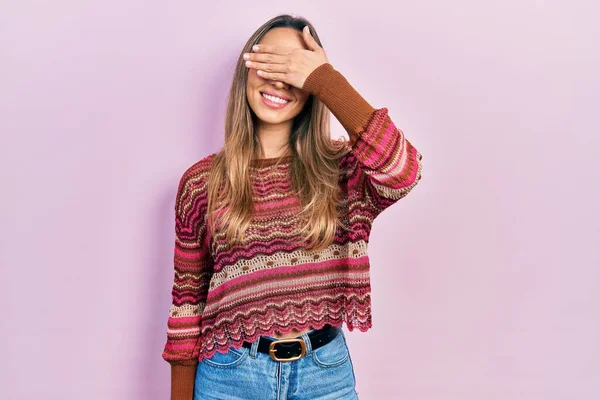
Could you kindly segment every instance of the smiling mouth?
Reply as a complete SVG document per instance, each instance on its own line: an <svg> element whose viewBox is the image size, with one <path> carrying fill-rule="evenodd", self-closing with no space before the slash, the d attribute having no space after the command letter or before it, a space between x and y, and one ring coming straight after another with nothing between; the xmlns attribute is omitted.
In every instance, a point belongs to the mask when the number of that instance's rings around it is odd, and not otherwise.
<svg viewBox="0 0 600 400"><path fill-rule="evenodd" d="M271 108L278 109L280 109L286 106L291 101L280 98L279 97L266 94L267 93L260 92L263 103Z"/></svg>

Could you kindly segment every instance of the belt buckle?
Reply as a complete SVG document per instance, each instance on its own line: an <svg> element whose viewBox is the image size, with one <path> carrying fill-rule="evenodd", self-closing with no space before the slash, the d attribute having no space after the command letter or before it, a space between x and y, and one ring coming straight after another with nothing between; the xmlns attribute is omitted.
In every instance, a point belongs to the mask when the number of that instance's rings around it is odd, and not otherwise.
<svg viewBox="0 0 600 400"><path fill-rule="evenodd" d="M271 342L269 346L269 354L272 359L276 361L284 362L288 362L297 360L301 358L305 355L306 351L306 344L302 338L286 338L284 339L279 339ZM276 357L275 352L278 350L274 348L277 343L292 343L294 342L299 342L301 346L301 352L299 356L281 359Z"/></svg>

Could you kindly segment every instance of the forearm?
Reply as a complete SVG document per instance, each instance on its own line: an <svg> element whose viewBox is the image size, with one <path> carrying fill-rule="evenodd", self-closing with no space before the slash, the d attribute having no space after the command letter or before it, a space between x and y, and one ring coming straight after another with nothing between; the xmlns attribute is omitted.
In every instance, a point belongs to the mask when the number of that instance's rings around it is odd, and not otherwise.
<svg viewBox="0 0 600 400"><path fill-rule="evenodd" d="M364 129L372 114L375 110L354 88L339 71L335 70L331 64L325 63L315 69L307 78L302 89L311 93L318 97L340 122L349 134L351 144L354 144L357 135Z"/></svg>
<svg viewBox="0 0 600 400"><path fill-rule="evenodd" d="M193 396L196 370L197 368L198 360L190 360L189 364L172 364L171 369L171 400L192 400Z"/></svg>

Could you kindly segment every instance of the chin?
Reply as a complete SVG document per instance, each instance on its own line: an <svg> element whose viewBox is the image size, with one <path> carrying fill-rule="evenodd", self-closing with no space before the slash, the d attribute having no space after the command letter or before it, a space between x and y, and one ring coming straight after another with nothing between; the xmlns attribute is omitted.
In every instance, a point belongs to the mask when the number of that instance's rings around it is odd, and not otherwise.
<svg viewBox="0 0 600 400"><path fill-rule="evenodd" d="M294 118L299 112L296 108L296 101L293 101L287 104L284 108L280 109L273 109L262 103L259 93L259 97L256 101L252 108L257 117L262 121L269 123L279 123L287 121Z"/></svg>
<svg viewBox="0 0 600 400"><path fill-rule="evenodd" d="M294 116L292 115L288 115L287 113L284 115L274 115L270 113L266 113L261 111L257 112L255 112L259 120L266 123L275 124L284 122L294 118Z"/></svg>

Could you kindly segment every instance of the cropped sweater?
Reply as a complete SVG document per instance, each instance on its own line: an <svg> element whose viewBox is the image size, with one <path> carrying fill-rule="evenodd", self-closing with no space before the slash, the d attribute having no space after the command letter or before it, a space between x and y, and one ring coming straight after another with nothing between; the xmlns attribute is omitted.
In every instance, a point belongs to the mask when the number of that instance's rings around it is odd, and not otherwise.
<svg viewBox="0 0 600 400"><path fill-rule="evenodd" d="M228 246L210 235L206 221L207 199L206 182L214 153L194 163L182 174L177 191L175 206L174 282L167 326L167 339L162 357L171 364L172 399L192 399L196 364L218 352L225 353L230 346L241 347L244 341L252 342L262 335L273 336L275 332L288 333L295 329L321 328L326 324L341 326L344 321L349 330L366 331L372 326L368 246L369 237L373 221L381 212L409 193L421 178L422 156L390 119L387 108L374 109L331 64L325 63L314 70L307 78L302 89L318 97L340 122L349 135L348 151L340 160L340 171L347 171L339 180L343 201L342 219L352 230L337 228L334 242L326 249L316 254L307 252L287 235L298 222L295 211L300 201L293 195L288 174L292 155L285 156L278 164L276 158L253 159L250 168L254 190L254 215L243 246Z"/></svg>

